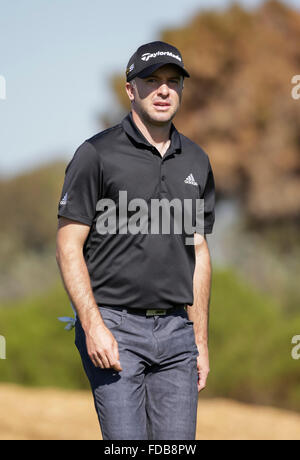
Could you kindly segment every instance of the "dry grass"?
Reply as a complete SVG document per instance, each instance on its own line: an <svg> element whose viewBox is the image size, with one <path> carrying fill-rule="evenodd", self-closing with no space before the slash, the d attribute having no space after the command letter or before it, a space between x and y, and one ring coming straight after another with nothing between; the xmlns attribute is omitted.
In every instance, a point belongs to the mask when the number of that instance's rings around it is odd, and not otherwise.
<svg viewBox="0 0 300 460"><path fill-rule="evenodd" d="M0 386L0 439L23 440L94 440L101 439L98 423L90 392L82 391L67 391L55 389L45 389L27 388L6 384ZM222 399L214 399L206 400L200 399L198 414L197 439L252 440L260 439L273 440L300 440L300 415L287 411L269 407L253 406Z"/></svg>

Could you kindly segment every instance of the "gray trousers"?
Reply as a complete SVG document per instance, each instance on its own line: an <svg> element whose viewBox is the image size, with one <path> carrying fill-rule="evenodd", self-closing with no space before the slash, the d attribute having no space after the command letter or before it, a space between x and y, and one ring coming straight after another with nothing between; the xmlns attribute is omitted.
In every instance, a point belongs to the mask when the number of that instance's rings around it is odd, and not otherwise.
<svg viewBox="0 0 300 460"><path fill-rule="evenodd" d="M187 313L183 307L163 316L150 316L128 313L126 309L100 307L101 314L106 325L114 335L118 343L121 366L123 370L119 373L112 369L101 369L94 366L87 353L85 335L78 318L75 327L75 343L80 353L83 365L91 386L94 398L95 406L104 440L195 440L198 393L197 386L197 350L192 322L188 320Z"/></svg>

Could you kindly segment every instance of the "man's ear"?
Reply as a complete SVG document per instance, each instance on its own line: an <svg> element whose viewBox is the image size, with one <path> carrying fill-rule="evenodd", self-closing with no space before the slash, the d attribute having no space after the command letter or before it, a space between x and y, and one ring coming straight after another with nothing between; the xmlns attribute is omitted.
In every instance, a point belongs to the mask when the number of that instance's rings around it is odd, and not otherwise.
<svg viewBox="0 0 300 460"><path fill-rule="evenodd" d="M134 100L134 85L129 82L126 82L125 87L127 94L131 102L135 101Z"/></svg>

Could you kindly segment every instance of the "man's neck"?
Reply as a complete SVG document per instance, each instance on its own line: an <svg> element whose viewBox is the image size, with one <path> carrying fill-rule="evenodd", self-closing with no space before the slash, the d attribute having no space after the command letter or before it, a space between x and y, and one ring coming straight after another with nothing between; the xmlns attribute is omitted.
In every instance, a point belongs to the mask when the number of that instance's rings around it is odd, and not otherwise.
<svg viewBox="0 0 300 460"><path fill-rule="evenodd" d="M147 123L144 122L136 111L132 110L132 114L133 120L138 128L144 136L148 141L150 143L155 146L162 156L164 155L170 144L170 135L171 121L162 126L158 126Z"/></svg>

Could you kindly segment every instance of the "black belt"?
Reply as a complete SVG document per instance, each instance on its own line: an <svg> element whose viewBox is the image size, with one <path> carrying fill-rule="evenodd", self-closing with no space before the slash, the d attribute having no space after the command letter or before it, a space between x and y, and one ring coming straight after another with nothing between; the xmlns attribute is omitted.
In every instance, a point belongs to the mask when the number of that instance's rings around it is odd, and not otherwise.
<svg viewBox="0 0 300 460"><path fill-rule="evenodd" d="M148 309L125 307L102 305L101 304L100 309L103 308L109 308L113 310L123 311L124 310L131 314L137 314L147 316L161 315L165 315L176 311L180 309L186 308L186 304L179 304L167 309L163 308L164 309L155 308L157 309Z"/></svg>

